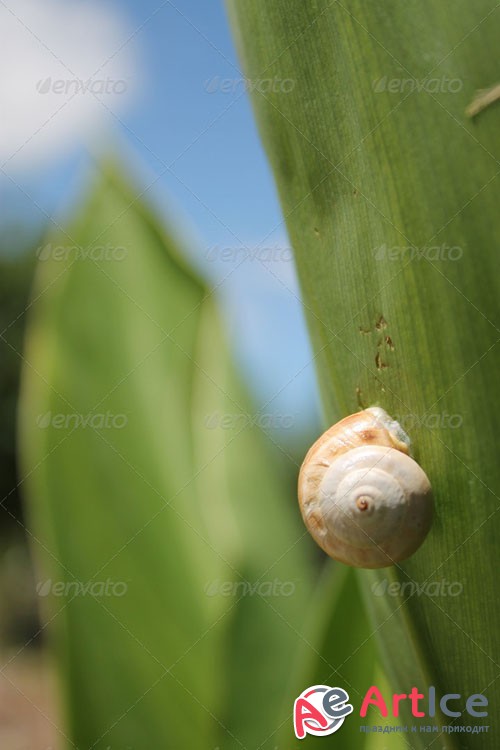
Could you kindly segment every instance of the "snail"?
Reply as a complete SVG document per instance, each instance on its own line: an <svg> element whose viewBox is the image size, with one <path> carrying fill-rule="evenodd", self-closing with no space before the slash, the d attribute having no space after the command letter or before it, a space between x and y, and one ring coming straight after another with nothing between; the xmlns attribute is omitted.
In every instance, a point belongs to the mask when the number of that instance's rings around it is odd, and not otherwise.
<svg viewBox="0 0 500 750"><path fill-rule="evenodd" d="M300 469L298 487L300 509L307 529L320 547L332 558L354 567L371 568L385 567L409 558L420 546L430 530L433 514L433 503L431 485L424 471L410 455L410 440L399 424L380 407L373 407L346 417L326 431L310 448Z"/></svg>

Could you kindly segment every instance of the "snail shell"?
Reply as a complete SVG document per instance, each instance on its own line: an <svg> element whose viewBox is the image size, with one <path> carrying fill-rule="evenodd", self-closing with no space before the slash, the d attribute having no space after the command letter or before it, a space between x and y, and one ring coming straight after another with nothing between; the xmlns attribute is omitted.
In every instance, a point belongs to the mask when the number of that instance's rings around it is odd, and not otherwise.
<svg viewBox="0 0 500 750"><path fill-rule="evenodd" d="M402 561L414 553L423 542L431 526L433 513L432 489L426 474L410 456L410 440L399 424L381 408L373 407L347 417L329 429L316 441L307 454L299 474L299 504L306 527L320 547L331 557L348 565L365 568L380 568Z"/></svg>

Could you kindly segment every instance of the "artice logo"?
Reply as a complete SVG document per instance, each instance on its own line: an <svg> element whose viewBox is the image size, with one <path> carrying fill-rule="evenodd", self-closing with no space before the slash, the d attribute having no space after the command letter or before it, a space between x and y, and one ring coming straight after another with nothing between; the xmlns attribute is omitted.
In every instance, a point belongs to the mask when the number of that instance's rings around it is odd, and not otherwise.
<svg viewBox="0 0 500 750"><path fill-rule="evenodd" d="M314 736L326 736L334 733L341 727L346 716L353 712L353 706L347 702L350 698L346 691L338 687L331 687L323 685L315 685L304 690L294 703L294 726L295 734L298 739L304 739L307 733Z"/></svg>
<svg viewBox="0 0 500 750"><path fill-rule="evenodd" d="M466 715L474 719L488 717L488 700L485 695L477 693L471 694L465 701L460 693L449 693L438 695L435 686L429 686L427 690L420 691L415 685L406 693L394 693L386 699L378 687L373 684L366 692L362 699L360 708L355 711L361 718L365 719L369 710L373 718L393 718L397 720L394 724L385 722L384 726L360 726L360 732L378 731L383 733L400 732L438 732L445 733L462 732L474 734L489 731L489 725L475 723L471 724L456 724L455 720ZM295 735L299 739L304 739L307 734L319 737L331 735L341 727L346 717L353 712L353 706L348 702L349 694L341 688L322 685L314 685L303 691L295 701L293 715ZM432 719L434 723L425 725L420 722L409 726L401 724L400 715L400 707L404 701L407 714L419 719ZM443 719L453 718L453 722L449 724L438 724L440 713Z"/></svg>

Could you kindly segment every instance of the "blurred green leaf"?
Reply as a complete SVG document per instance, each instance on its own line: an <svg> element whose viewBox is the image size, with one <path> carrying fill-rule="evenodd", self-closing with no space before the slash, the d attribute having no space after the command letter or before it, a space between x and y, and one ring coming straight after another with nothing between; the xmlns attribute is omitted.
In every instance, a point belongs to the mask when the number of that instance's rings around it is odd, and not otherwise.
<svg viewBox="0 0 500 750"><path fill-rule="evenodd" d="M355 709L346 719L338 736L345 750L357 750L364 746L365 735L360 733L360 726L368 722L359 717L359 706L367 688L366 683L367 675L374 676L377 655L373 640L369 638L371 630L354 571L337 563L328 561L317 586L311 606L306 639L308 645L302 649L303 659L296 677L297 688L295 692L294 699L308 686L316 684L341 687L347 691ZM301 747L316 747L318 739L308 735L301 743ZM287 737L283 734L284 747Z"/></svg>
<svg viewBox="0 0 500 750"><path fill-rule="evenodd" d="M433 483L437 512L431 535L417 554L388 573L397 593L375 599L370 587L380 579L368 570L359 573L384 652L393 691L404 692L413 685L425 690L433 683L439 692L485 693L493 708L500 700L498 669L500 604L495 577L499 530L500 466L497 455L500 414L497 384L500 356L498 246L500 239L498 204L498 105L493 105L471 122L464 113L477 91L498 81L497 53L500 14L493 0L454 3L452 14L447 4L415 1L379 3L284 0L229 0L236 34L265 147L273 168L296 259L328 422L376 403L402 422L412 437L414 453ZM435 734L443 747L498 748L499 730L491 727L488 733ZM435 595L427 586L444 583L462 595ZM397 594L407 582L418 585L422 593ZM425 735L415 734L410 741L428 747ZM470 723L466 714L452 723ZM435 724L450 722L438 716Z"/></svg>
<svg viewBox="0 0 500 750"><path fill-rule="evenodd" d="M206 427L212 410L234 414L245 398L229 363L217 315L205 288L185 266L168 238L125 180L107 170L80 216L52 245L68 251L47 254L40 264L26 347L21 412L21 444L32 539L41 577L38 589L61 665L71 740L79 747L189 748L242 747L253 737L263 744L276 725L276 708L283 700L282 680L292 660L311 587L311 567L293 499L292 514L282 462L275 459L259 430L248 423L234 433ZM248 587L271 579L293 584L293 596L271 596L262 588L249 594Z"/></svg>
<svg viewBox="0 0 500 750"><path fill-rule="evenodd" d="M365 692L372 684L376 685L386 694L390 693L389 686L379 663L379 654L373 635L374 628L369 619L355 571L335 562L328 561L318 582L310 608L300 660L292 682L292 695L286 700L291 722L293 701L307 686L318 684L343 687L347 692L355 710L346 719L338 736L345 750L386 748L388 735L360 732L360 726L394 724L394 719L383 719L369 711L366 718L360 718L359 711ZM402 735L391 734L390 743L392 749L406 746ZM308 735L301 743L301 747L316 747L317 739ZM285 726L282 737L284 747L290 742ZM377 745L376 736L384 738L381 745Z"/></svg>
<svg viewBox="0 0 500 750"><path fill-rule="evenodd" d="M195 383L194 415L208 414L205 420L208 430L198 423L193 425L197 464L207 467L199 477L212 538L217 549L222 549L229 559L235 559L236 576L231 590L226 584L226 594L231 591L232 600L223 666L227 676L224 717L218 742L222 748L254 747L263 750L275 750L277 728L288 719L290 704L283 705L292 667L306 643L304 631L308 609L314 587L310 542L300 522L294 488L289 487L285 471L293 460L276 444L271 447L264 441L248 399L235 373L222 337L214 334L218 325L214 308L206 304L200 329L198 359L203 365ZM288 722L289 738L293 732L292 725Z"/></svg>

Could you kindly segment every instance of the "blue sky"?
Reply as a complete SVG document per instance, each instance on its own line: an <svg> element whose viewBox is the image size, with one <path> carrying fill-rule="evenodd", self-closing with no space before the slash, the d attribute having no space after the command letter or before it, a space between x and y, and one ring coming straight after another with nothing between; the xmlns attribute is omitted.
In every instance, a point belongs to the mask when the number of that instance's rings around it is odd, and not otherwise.
<svg viewBox="0 0 500 750"><path fill-rule="evenodd" d="M81 143L111 142L116 150L127 153L133 163L142 165L143 188L155 182L146 195L176 222L178 229L186 235L189 252L211 281L217 283L228 276L218 291L228 329L240 361L261 404L275 396L266 410L292 414L297 424L306 424L317 418L314 373L289 245L271 173L260 143L222 2L184 0L176 4L159 0L125 0L119 5L106 5L107 21L99 20L99 5L86 4L97 15L87 18L92 35L78 58L78 35L72 27L82 24L81 36L85 36L84 20L73 21L70 14L61 30L50 28L53 57L71 56L74 70L91 51L93 67L106 62L100 74L113 78L121 74L127 81L127 94L123 101L108 100L100 113L98 129L86 111L77 109L70 120L69 109L53 118L28 145L45 153L45 159L27 157L25 148L5 167L7 177L0 178L0 198L3 204L2 220L12 216L37 222L49 215L60 216L79 192L81 170L86 158ZM21 0L14 9L27 8L23 26L35 22L34 0ZM46 12L62 10L61 0L46 0ZM255 256L237 268L234 259L249 251ZM40 80L53 72L37 61ZM91 124L71 140L82 120ZM62 131L49 142L51 127L60 126ZM39 19L35 36L42 36L44 25ZM71 0L66 0L65 11L78 6ZM16 26L15 33L26 34ZM68 118L65 132L63 116Z"/></svg>

